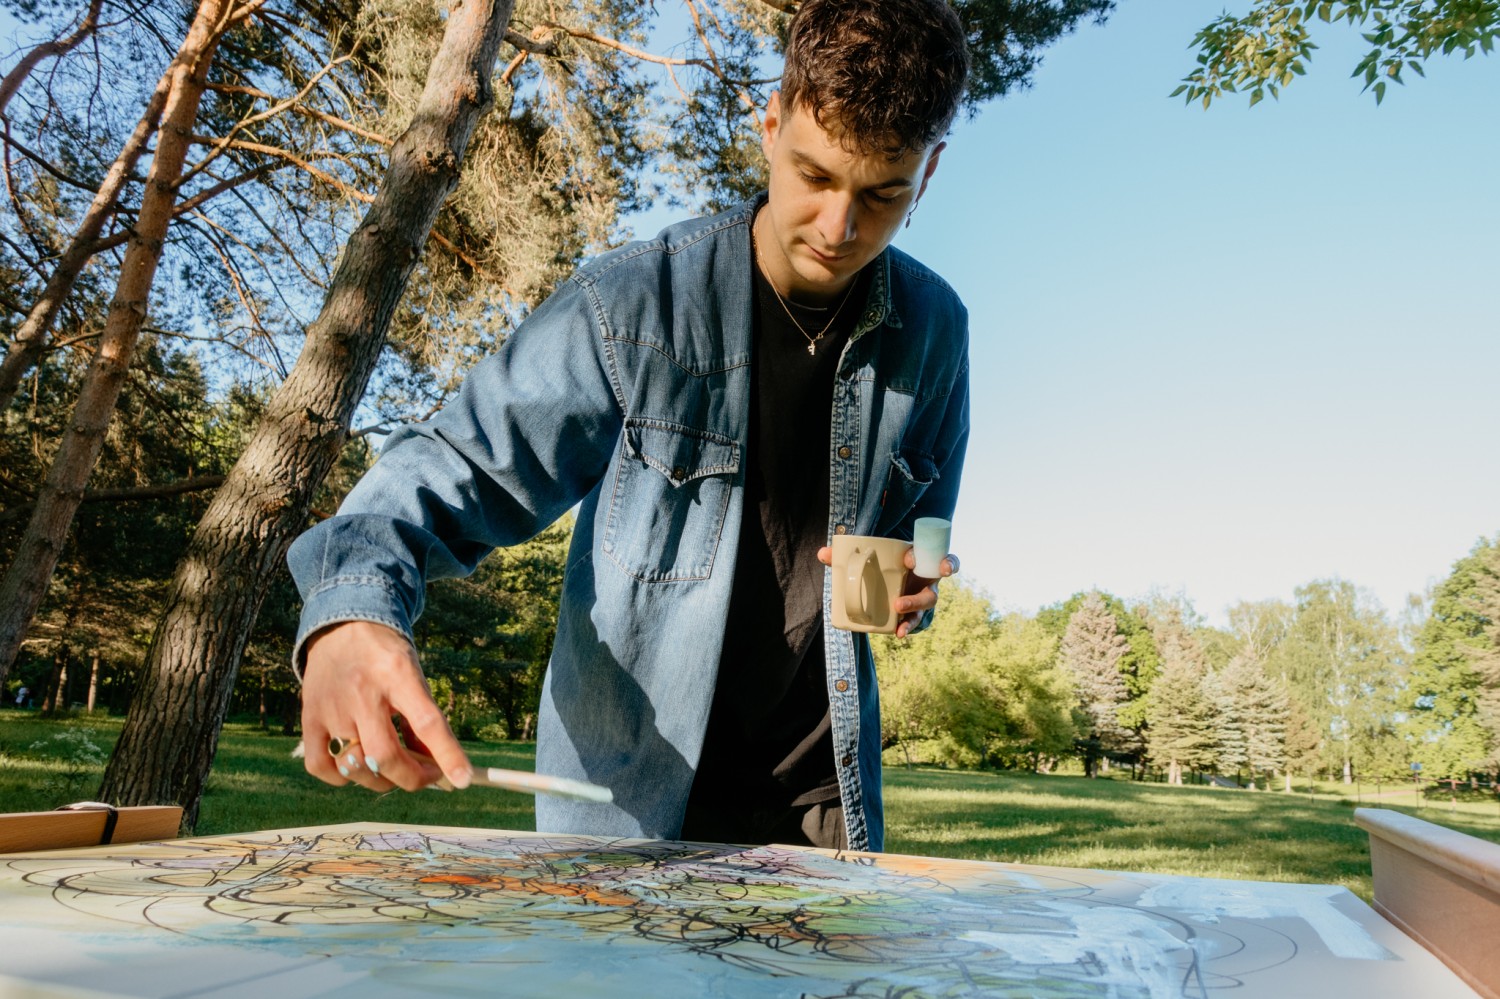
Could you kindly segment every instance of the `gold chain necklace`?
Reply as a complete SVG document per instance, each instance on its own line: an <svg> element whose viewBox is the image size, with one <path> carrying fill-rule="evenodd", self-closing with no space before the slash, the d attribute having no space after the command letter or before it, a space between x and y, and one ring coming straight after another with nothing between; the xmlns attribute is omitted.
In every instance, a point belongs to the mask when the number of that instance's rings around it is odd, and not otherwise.
<svg viewBox="0 0 1500 999"><path fill-rule="evenodd" d="M844 296L828 321L816 336L809 334L792 312L763 263L755 237L752 222L752 248L757 264L778 302L795 327L807 341L807 353L812 357L815 353L817 343L823 339L836 321L852 292L857 280L852 280Z"/></svg>

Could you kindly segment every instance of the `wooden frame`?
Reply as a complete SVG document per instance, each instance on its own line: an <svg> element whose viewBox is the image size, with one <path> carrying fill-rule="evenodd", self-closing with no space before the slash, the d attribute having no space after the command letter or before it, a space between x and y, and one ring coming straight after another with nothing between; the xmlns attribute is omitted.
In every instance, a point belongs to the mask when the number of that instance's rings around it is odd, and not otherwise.
<svg viewBox="0 0 1500 999"><path fill-rule="evenodd" d="M173 839L178 836L182 812L179 806L131 806L112 809L107 805L88 803L94 807L71 807L64 810L37 812L0 814L0 854L104 845L111 843L127 843L158 839ZM112 830L110 820L111 810L115 816Z"/></svg>
<svg viewBox="0 0 1500 999"><path fill-rule="evenodd" d="M1374 887L1374 908L1452 968L1464 981L1488 999L1500 999L1500 865L1500 844L1492 843L1391 810L1363 808L1355 810L1355 823L1369 833Z"/></svg>

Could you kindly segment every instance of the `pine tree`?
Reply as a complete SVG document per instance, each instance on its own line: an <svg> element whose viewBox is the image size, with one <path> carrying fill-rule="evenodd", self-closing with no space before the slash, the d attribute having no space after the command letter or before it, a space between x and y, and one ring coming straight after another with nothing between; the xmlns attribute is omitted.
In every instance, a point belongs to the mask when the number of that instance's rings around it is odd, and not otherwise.
<svg viewBox="0 0 1500 999"><path fill-rule="evenodd" d="M1131 650L1128 640L1118 629L1115 618L1098 592L1091 592L1071 617L1061 643L1060 660L1063 670L1073 678L1079 705L1086 719L1087 732L1080 741L1087 775L1096 776L1100 754L1126 748L1130 734L1119 720L1119 710L1129 697L1120 668L1121 659Z"/></svg>
<svg viewBox="0 0 1500 999"><path fill-rule="evenodd" d="M1250 654L1237 655L1218 675L1221 687L1231 706L1229 710L1236 720L1237 741L1228 749L1221 738L1220 763L1224 766L1247 766L1253 783L1255 774L1282 770L1285 765L1289 703L1284 687L1267 675L1261 663Z"/></svg>
<svg viewBox="0 0 1500 999"><path fill-rule="evenodd" d="M1213 706L1204 698L1203 682L1207 669L1206 660L1196 641L1179 619L1174 617L1158 623L1155 628L1156 642L1162 658L1161 674L1152 688L1148 708L1148 758L1155 764L1166 768L1169 783L1181 785L1183 769L1202 770L1212 763L1215 749Z"/></svg>
<svg viewBox="0 0 1500 999"><path fill-rule="evenodd" d="M1239 684L1240 678L1227 666L1222 669L1205 672L1202 685L1203 698L1213 711L1213 767L1217 772L1239 774L1248 760L1247 736L1248 722Z"/></svg>

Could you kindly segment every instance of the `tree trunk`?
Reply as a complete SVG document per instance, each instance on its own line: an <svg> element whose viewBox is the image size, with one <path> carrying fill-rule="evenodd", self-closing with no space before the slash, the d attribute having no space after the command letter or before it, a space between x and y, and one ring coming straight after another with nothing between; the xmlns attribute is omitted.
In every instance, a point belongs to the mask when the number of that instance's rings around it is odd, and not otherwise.
<svg viewBox="0 0 1500 999"><path fill-rule="evenodd" d="M175 183L181 174L212 56L225 30L251 7L231 8L232 0L203 0L183 43L168 70L169 90L155 153L146 180L142 203L96 353L87 371L73 414L11 565L0 588L0 684L14 662L22 640L45 593L87 481L92 472L129 367L146 314L148 300L177 193Z"/></svg>
<svg viewBox="0 0 1500 999"><path fill-rule="evenodd" d="M92 658L89 684L87 698L87 711L91 713L95 710L101 666L100 656L96 653Z"/></svg>
<svg viewBox="0 0 1500 999"><path fill-rule="evenodd" d="M42 714L50 714L55 710L59 701L59 694L62 684L66 677L66 650L54 659L53 667L48 676L42 700Z"/></svg>
<svg viewBox="0 0 1500 999"><path fill-rule="evenodd" d="M42 356L52 324L85 265L97 250L95 244L107 219L114 213L120 191L156 132L165 109L174 74L192 38L191 33L177 57L160 79L137 126L108 170L69 244L59 258L47 283L14 335L9 349L0 367L0 412L9 407L25 375Z"/></svg>
<svg viewBox="0 0 1500 999"><path fill-rule="evenodd" d="M309 328L297 364L271 401L242 455L200 522L178 570L148 653L138 692L104 776L99 799L125 805L176 803L184 808L184 828L193 827L242 654L264 596L294 536L305 527L313 494L336 460L347 437L350 421L380 354L393 313L441 205L454 186L473 128L492 100L491 77L514 0L475 0L452 9L412 124L392 148L390 164L368 213L346 245L320 314Z"/></svg>
<svg viewBox="0 0 1500 999"><path fill-rule="evenodd" d="M259 730L263 732L269 732L269 716L267 700L267 694L269 682L268 672L263 669L260 678L258 704Z"/></svg>

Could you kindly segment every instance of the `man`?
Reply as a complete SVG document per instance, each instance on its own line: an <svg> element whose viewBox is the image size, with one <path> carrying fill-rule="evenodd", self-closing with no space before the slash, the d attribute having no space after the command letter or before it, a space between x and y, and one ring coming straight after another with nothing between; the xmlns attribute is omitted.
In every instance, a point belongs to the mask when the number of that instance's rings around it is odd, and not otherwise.
<svg viewBox="0 0 1500 999"><path fill-rule="evenodd" d="M791 24L783 83L763 115L769 193L731 213L682 223L590 262L539 307L497 353L474 368L457 398L430 422L397 431L338 513L296 542L288 558L306 603L296 655L305 655L303 725L309 771L328 782L417 789L443 776L464 787L470 766L428 693L409 637L427 578L468 573L492 547L523 542L577 504L577 518L539 720L538 771L607 785L612 804L538 799L538 829L614 835L881 849L880 730L873 658L866 638L830 627L827 544L834 533L910 537L916 516L951 516L968 432L967 313L938 276L888 246L934 174L968 71L962 28L944 0L806 0ZM936 580L915 579L897 602L902 636L925 624L936 602ZM337 759L315 750L333 739L358 741Z"/></svg>

